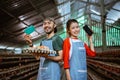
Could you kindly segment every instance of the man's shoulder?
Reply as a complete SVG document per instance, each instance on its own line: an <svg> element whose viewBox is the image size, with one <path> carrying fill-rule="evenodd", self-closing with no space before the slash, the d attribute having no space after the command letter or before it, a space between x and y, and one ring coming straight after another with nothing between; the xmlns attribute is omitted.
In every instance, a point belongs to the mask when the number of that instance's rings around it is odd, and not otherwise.
<svg viewBox="0 0 120 80"><path fill-rule="evenodd" d="M59 35L55 34L53 38L51 39L55 40L62 39Z"/></svg>
<svg viewBox="0 0 120 80"><path fill-rule="evenodd" d="M46 38L42 38L41 41L47 40L46 39Z"/></svg>

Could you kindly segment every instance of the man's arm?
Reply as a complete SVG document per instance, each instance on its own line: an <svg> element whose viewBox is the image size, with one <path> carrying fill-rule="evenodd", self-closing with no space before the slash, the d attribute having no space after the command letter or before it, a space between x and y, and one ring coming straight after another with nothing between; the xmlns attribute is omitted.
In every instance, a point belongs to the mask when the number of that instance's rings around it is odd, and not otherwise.
<svg viewBox="0 0 120 80"><path fill-rule="evenodd" d="M63 45L62 46L63 42L63 41L61 37L58 36L54 38L56 39L53 40L53 48L56 52L57 50L58 55L56 56L47 56L48 59L56 61L62 61L63 57L63 53L62 49Z"/></svg>
<svg viewBox="0 0 120 80"><path fill-rule="evenodd" d="M58 56L46 56L45 58L56 61L62 61L63 57L63 53L62 50L59 50L58 52Z"/></svg>
<svg viewBox="0 0 120 80"><path fill-rule="evenodd" d="M31 37L32 38L30 35L25 35L24 38L25 39L29 46L29 47L34 48L33 45ZM39 60L40 59L40 55L35 53L32 53L32 55L37 59L35 60Z"/></svg>

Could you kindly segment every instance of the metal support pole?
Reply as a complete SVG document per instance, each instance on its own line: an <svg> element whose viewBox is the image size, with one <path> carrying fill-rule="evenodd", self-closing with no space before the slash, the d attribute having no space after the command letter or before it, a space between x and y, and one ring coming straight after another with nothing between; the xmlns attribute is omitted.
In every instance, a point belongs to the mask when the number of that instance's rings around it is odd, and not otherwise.
<svg viewBox="0 0 120 80"><path fill-rule="evenodd" d="M106 26L105 28L106 15L107 15L105 11L104 0L100 0L101 2L100 1L101 7L100 11L101 9L101 21L102 33L102 51L105 51L107 47L106 40Z"/></svg>

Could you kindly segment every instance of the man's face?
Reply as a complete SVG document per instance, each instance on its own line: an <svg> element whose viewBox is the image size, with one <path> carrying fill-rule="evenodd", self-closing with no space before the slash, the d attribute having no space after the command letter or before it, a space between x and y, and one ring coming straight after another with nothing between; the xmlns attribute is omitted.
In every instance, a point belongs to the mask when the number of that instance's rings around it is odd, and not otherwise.
<svg viewBox="0 0 120 80"><path fill-rule="evenodd" d="M45 32L47 33L45 34L49 34L54 31L54 26L55 26L54 22L53 22L49 20L45 20L43 23L43 27Z"/></svg>

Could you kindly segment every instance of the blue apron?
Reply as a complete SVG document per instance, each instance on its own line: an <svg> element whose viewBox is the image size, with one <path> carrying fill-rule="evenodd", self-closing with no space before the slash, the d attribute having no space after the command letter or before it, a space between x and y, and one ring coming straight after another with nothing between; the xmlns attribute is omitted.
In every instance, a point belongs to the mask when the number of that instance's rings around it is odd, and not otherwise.
<svg viewBox="0 0 120 80"><path fill-rule="evenodd" d="M40 60L39 69L38 73L37 80L60 80L60 67L59 63L45 58L43 57L41 57ZM45 46L49 47L50 50L53 50L52 41L53 40L43 40L42 43L43 46ZM51 54L48 56L57 56L55 54Z"/></svg>
<svg viewBox="0 0 120 80"><path fill-rule="evenodd" d="M70 59L70 70L71 80L87 80L87 72L86 57L86 51L84 47L84 43L82 41L78 40L74 41L71 39L70 38L71 42L71 50L72 48L71 52L70 56L71 54Z"/></svg>

